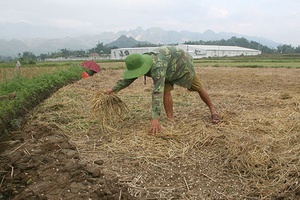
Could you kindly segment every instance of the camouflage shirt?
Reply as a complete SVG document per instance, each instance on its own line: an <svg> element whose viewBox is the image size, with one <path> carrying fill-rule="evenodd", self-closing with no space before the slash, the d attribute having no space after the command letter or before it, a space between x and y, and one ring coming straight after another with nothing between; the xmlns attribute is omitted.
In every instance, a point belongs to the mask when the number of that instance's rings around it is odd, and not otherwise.
<svg viewBox="0 0 300 200"><path fill-rule="evenodd" d="M153 63L150 69L146 75L153 79L154 86L152 94L152 118L158 118L161 112L163 103L163 98L165 83L169 83L173 84L178 85L185 88L190 88L193 82L195 74L193 64L192 57L187 53L183 50L172 46L168 47L161 47L157 49L152 52L147 53L153 57ZM136 78L131 79L120 79L117 83L113 88L113 91L117 92L129 86Z"/></svg>

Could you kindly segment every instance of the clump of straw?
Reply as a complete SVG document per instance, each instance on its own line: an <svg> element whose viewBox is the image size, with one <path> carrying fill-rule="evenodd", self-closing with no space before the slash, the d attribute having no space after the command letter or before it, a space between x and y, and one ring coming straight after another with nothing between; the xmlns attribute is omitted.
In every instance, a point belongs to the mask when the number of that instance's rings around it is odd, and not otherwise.
<svg viewBox="0 0 300 200"><path fill-rule="evenodd" d="M118 96L114 94L108 95L100 91L101 92L96 92L92 97L91 99L92 109L93 112L95 117L100 120L99 121L102 129L104 131L114 130L113 126L114 127L116 127L119 122L124 120L129 111L127 106Z"/></svg>

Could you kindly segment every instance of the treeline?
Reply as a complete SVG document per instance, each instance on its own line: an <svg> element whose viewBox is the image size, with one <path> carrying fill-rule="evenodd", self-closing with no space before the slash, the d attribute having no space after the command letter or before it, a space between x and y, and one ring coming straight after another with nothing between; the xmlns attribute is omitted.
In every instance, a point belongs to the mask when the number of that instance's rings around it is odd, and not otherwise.
<svg viewBox="0 0 300 200"><path fill-rule="evenodd" d="M107 57L110 53L112 48L111 48L107 47L101 43L97 43L96 46L90 49L84 50L72 50L64 48L59 50L55 52L50 52L46 54L35 55L35 54L29 51L27 51L18 54L18 58L6 57L0 56L0 61L12 61L18 59L23 64L35 64L36 60L40 60L42 61L46 59L65 58L80 58L89 57L93 54L96 54L100 56ZM113 48L117 48L118 47L113 47Z"/></svg>
<svg viewBox="0 0 300 200"><path fill-rule="evenodd" d="M90 57L92 53L93 54L96 54L100 56L106 56L111 53L111 48L106 47L103 43L97 43L96 46L90 49L86 50L78 50L60 49L60 50L56 52L52 52L47 54L40 54L40 55L35 57L35 60L42 60L54 58L79 58ZM26 61L27 59L26 57L24 58L24 52L22 56Z"/></svg>
<svg viewBox="0 0 300 200"><path fill-rule="evenodd" d="M54 58L80 58L89 57L94 54L96 54L101 57L108 58L112 49L119 48L117 47L108 47L102 43L98 42L95 47L87 50L77 50L61 49L58 51L45 54L41 54L37 56L30 52L24 52L18 55L18 59L20 60L22 64L34 64L36 60L42 60ZM197 45L209 45L232 46L236 46L260 50L264 54L271 54L276 53L287 54L300 53L300 46L296 47L289 45L283 44L285 45L280 45L276 48L271 48L254 41L249 41L245 38L232 37L227 40L224 39L212 41L205 41L201 40L197 41L188 41L184 44ZM0 60L5 61L12 61L16 58L6 57L1 57L0 55ZM162 45L148 44L142 44L144 45L139 44L134 47L158 46Z"/></svg>
<svg viewBox="0 0 300 200"><path fill-rule="evenodd" d="M196 45L211 45L230 46L236 46L259 50L263 53L280 53L285 54L296 53L300 53L300 46L296 47L295 48L290 45L285 45L287 44L277 46L277 48L271 48L254 41L249 41L245 38L243 38L231 37L231 38L227 40L223 39L214 41L202 41L204 40L196 41L191 41L185 42L185 44Z"/></svg>

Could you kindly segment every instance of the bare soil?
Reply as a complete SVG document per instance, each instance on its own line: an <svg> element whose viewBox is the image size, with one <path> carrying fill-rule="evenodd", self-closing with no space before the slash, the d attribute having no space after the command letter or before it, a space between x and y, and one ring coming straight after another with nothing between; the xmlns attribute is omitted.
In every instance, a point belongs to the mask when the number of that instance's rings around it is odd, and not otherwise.
<svg viewBox="0 0 300 200"><path fill-rule="evenodd" d="M177 86L173 92L175 122L169 122L162 113L161 122L165 132L155 136L147 134L151 115L151 94L152 80L148 79L146 86L140 78L127 88L119 92L118 96L127 104L131 112L129 116L110 131L104 131L92 114L89 103L95 91L104 90L113 86L121 75L122 70L105 70L93 76L62 88L30 112L21 123L20 128L1 139L0 170L0 200L15 199L284 199L300 199L300 153L300 69L207 67L203 68L196 67L197 72L222 118L222 123L213 125L207 108L197 95Z"/></svg>

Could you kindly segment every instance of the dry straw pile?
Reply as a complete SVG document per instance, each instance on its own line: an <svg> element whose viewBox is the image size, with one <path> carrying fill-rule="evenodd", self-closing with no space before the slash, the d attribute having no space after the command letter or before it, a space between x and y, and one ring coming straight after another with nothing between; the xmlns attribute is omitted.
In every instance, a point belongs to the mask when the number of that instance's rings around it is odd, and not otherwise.
<svg viewBox="0 0 300 200"><path fill-rule="evenodd" d="M100 126L102 131L106 132L116 130L112 127L116 127L120 121L123 121L127 115L129 110L125 103L116 95L115 94L109 95L108 95L101 91L94 93L90 101L91 101L91 108L97 120L99 120Z"/></svg>

